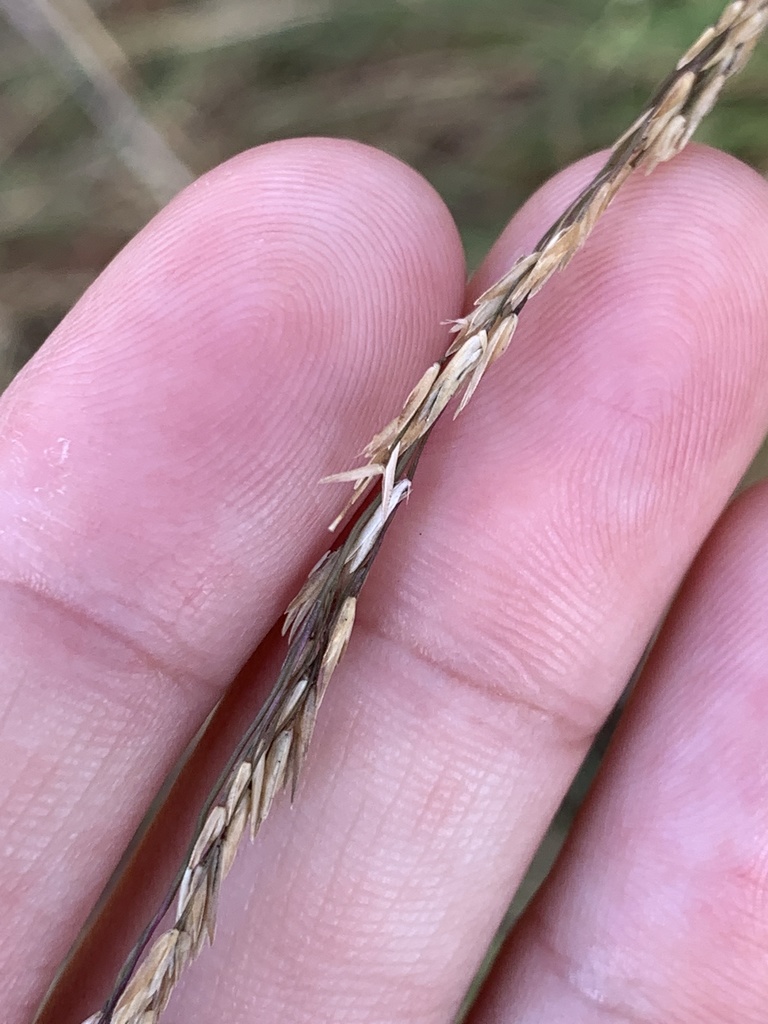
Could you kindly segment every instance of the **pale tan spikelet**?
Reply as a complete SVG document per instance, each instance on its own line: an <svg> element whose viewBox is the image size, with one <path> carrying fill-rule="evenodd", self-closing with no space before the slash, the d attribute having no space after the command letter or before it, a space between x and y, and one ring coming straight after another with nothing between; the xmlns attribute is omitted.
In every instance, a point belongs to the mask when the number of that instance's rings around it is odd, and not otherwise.
<svg viewBox="0 0 768 1024"><path fill-rule="evenodd" d="M491 361L492 351L489 342L487 330L483 328L474 334L480 349L479 356L454 414L454 419L462 412L474 393Z"/></svg>
<svg viewBox="0 0 768 1024"><path fill-rule="evenodd" d="M714 106L725 81L725 77L721 73L714 76L708 84L699 93L691 105L685 133L681 141L681 146L685 146L692 136L701 121L710 111Z"/></svg>
<svg viewBox="0 0 768 1024"><path fill-rule="evenodd" d="M506 301L503 293L495 296L486 298L482 296L476 301L474 309L468 318L467 328L461 333L454 340L446 356L451 355L459 349L464 341L472 334L486 326L495 322L501 314Z"/></svg>
<svg viewBox="0 0 768 1024"><path fill-rule="evenodd" d="M384 472L382 482L382 495L381 502L383 507L389 507L391 500L395 482L398 460L401 446L399 440L394 446L391 453Z"/></svg>
<svg viewBox="0 0 768 1024"><path fill-rule="evenodd" d="M678 152L689 128L689 120L681 113L691 96L696 80L695 72L689 71L682 75L672 88L648 125L645 138L645 148L646 154L644 164L645 173L650 174L660 162L668 160Z"/></svg>
<svg viewBox="0 0 768 1024"><path fill-rule="evenodd" d="M360 488L372 482L375 478L383 473L383 466L379 463L371 463L348 470L343 471L326 476L320 479L320 484L352 482Z"/></svg>
<svg viewBox="0 0 768 1024"><path fill-rule="evenodd" d="M185 913L189 899L198 886L200 882L203 872L203 868L198 864L192 864L188 862L185 868L179 888L177 899L177 915L179 918Z"/></svg>
<svg viewBox="0 0 768 1024"><path fill-rule="evenodd" d="M644 168L646 175L651 173L659 163L667 161L681 151L688 127L685 117L677 113L670 119L661 133L657 135L647 150L648 155L644 164Z"/></svg>
<svg viewBox="0 0 768 1024"><path fill-rule="evenodd" d="M193 948L191 938L186 932L179 930L173 957L173 967L169 977L173 985L175 985L192 957L193 953Z"/></svg>
<svg viewBox="0 0 768 1024"><path fill-rule="evenodd" d="M156 1000L165 979L172 967L175 945L179 933L175 928L157 938L125 991L121 1004L113 1016L113 1024L132 1024L143 1019L144 1015L152 1010L152 1003Z"/></svg>
<svg viewBox="0 0 768 1024"><path fill-rule="evenodd" d="M590 234L600 217L604 212L613 197L615 191L610 182L606 182L596 190L591 200L587 206L583 217L584 231L584 238Z"/></svg>
<svg viewBox="0 0 768 1024"><path fill-rule="evenodd" d="M342 604L333 626L321 664L320 671L321 682L319 688L322 693L328 680L335 670L347 647L352 631L355 618L357 601L355 597L347 597Z"/></svg>
<svg viewBox="0 0 768 1024"><path fill-rule="evenodd" d="M295 732L295 739L292 751L292 756L298 770L304 762L315 725L318 710L322 696L322 691L318 688L312 688L307 694L303 703L301 712L297 718ZM295 787L296 778L292 781Z"/></svg>
<svg viewBox="0 0 768 1024"><path fill-rule="evenodd" d="M251 797L249 805L249 812L250 830L251 840L255 839L256 833L262 820L260 816L259 811L263 789L266 764L266 754L262 753L254 762L251 784Z"/></svg>
<svg viewBox="0 0 768 1024"><path fill-rule="evenodd" d="M148 990L157 998L165 987L167 977L172 968L176 952L176 948L180 933L177 929L171 929L159 938L150 955L144 963L145 972L142 979L144 987Z"/></svg>
<svg viewBox="0 0 768 1024"><path fill-rule="evenodd" d="M743 24L740 34L741 39L734 51L729 57L724 69L729 76L738 72L744 68L749 60L756 46L758 37L757 33L762 32L768 22L768 15L764 9L760 14L755 14Z"/></svg>
<svg viewBox="0 0 768 1024"><path fill-rule="evenodd" d="M538 293L541 289L560 267L560 263L565 254L559 246L553 244L544 248L536 264L529 272L525 287L519 286L518 293L512 296L510 303L514 308Z"/></svg>
<svg viewBox="0 0 768 1024"><path fill-rule="evenodd" d="M329 526L329 531L334 532L363 497L369 485L379 475L383 475L394 448L403 432L413 420L431 389L440 371L440 363L433 363L425 372L409 394L400 414L396 417L365 446L362 455L370 460L367 464L323 478L322 483L349 481L354 483L355 487L352 495L347 503Z"/></svg>
<svg viewBox="0 0 768 1024"><path fill-rule="evenodd" d="M143 1006L147 999L146 992L141 989L135 992L128 989L111 1017L111 1024L139 1024L144 1019L146 1012Z"/></svg>
<svg viewBox="0 0 768 1024"><path fill-rule="evenodd" d="M517 260L509 272L501 279L482 293L475 302L475 308L470 316L466 336L493 323L501 314L502 308L515 309L529 293L531 278L542 258L542 252L538 250ZM461 342L461 337L453 342L453 351Z"/></svg>
<svg viewBox="0 0 768 1024"><path fill-rule="evenodd" d="M727 6L716 23L715 28L717 34L733 28L734 24L743 16L746 5L745 0L735 0Z"/></svg>
<svg viewBox="0 0 768 1024"><path fill-rule="evenodd" d="M351 548L347 557L350 571L354 571L358 569L372 551L387 521L394 512L397 506L407 495L411 486L409 480L403 479L398 482L392 490L388 506L379 504Z"/></svg>
<svg viewBox="0 0 768 1024"><path fill-rule="evenodd" d="M572 224L558 233L556 238L551 241L548 247L552 254L558 272L563 271L574 255L579 251L589 232L589 223L586 217L582 216Z"/></svg>
<svg viewBox="0 0 768 1024"><path fill-rule="evenodd" d="M531 291L535 284L542 281L542 261L545 257L543 248L533 253L535 257L522 275L503 301L504 306L513 310L521 307L526 300L530 297Z"/></svg>
<svg viewBox="0 0 768 1024"><path fill-rule="evenodd" d="M386 463L390 456L392 448L418 411L431 390L440 371L440 363L433 363L427 369L408 395L400 414L394 419L365 446L362 454L375 462Z"/></svg>
<svg viewBox="0 0 768 1024"><path fill-rule="evenodd" d="M310 571L304 583L285 611L282 629L282 635L288 634L291 641L313 606L323 588L327 584L329 577L336 568L336 560L333 552L326 552Z"/></svg>
<svg viewBox="0 0 768 1024"><path fill-rule="evenodd" d="M231 782L226 792L226 797L224 806L227 823L222 837L221 848L221 878L225 878L231 867L243 833L247 824L250 805L250 787L253 776L252 763L245 758L235 769Z"/></svg>
<svg viewBox="0 0 768 1024"><path fill-rule="evenodd" d="M293 715L300 702L304 696L309 685L309 681L307 677L301 677L296 682L291 689L284 701L276 721L276 728L282 728Z"/></svg>
<svg viewBox="0 0 768 1024"><path fill-rule="evenodd" d="M676 70L682 70L710 44L717 36L721 28L718 22L718 27L712 26L708 27L699 37L693 45L681 56L676 65Z"/></svg>
<svg viewBox="0 0 768 1024"><path fill-rule="evenodd" d="M190 938L193 958L197 956L202 945L205 934L208 898L208 871L201 866L193 875L193 881L184 912L180 919L183 923L184 929Z"/></svg>
<svg viewBox="0 0 768 1024"><path fill-rule="evenodd" d="M490 359L490 363L493 363L505 353L513 337L517 327L519 318L517 314L511 313L501 322L495 327L489 339L489 346L491 350Z"/></svg>
<svg viewBox="0 0 768 1024"><path fill-rule="evenodd" d="M239 806L242 802L242 798L246 788L250 783L252 775L252 766L248 760L244 760L236 769L231 783L227 791L224 808L228 824L234 817Z"/></svg>
<svg viewBox="0 0 768 1024"><path fill-rule="evenodd" d="M317 712L320 703L319 688L321 684L321 674L318 683L308 689L292 722L293 732L293 741L290 749L284 787L288 790L291 804L295 798L301 773L316 720Z"/></svg>
<svg viewBox="0 0 768 1024"><path fill-rule="evenodd" d="M740 15L733 18L732 22L729 26L728 47L732 50L740 50L746 46L752 47L756 44L758 35L768 20L764 4L744 4ZM748 11L747 6L753 9Z"/></svg>
<svg viewBox="0 0 768 1024"><path fill-rule="evenodd" d="M743 49L747 49L749 55L751 55L756 47L760 36L768 25L768 5L764 4L757 5L757 7L745 22L745 26L744 33L741 40L741 45ZM743 69L742 65L739 70Z"/></svg>
<svg viewBox="0 0 768 1024"><path fill-rule="evenodd" d="M221 871L221 858L222 842L213 847L208 861L205 879L206 883L206 896L203 921L203 930L197 950L201 947L204 939L208 939L209 944L214 943L219 897L219 892L222 878ZM195 936L191 936L194 942Z"/></svg>
<svg viewBox="0 0 768 1024"><path fill-rule="evenodd" d="M475 334L480 346L480 357L470 377L454 414L454 419L463 411L475 392L489 366L506 351L517 326L518 318L516 314L510 313L496 325L490 338L484 328Z"/></svg>
<svg viewBox="0 0 768 1024"><path fill-rule="evenodd" d="M519 258L505 275L482 293L476 301L476 305L488 300L507 296L512 293L519 283L536 263L541 256L538 251Z"/></svg>
<svg viewBox="0 0 768 1024"><path fill-rule="evenodd" d="M265 766L265 774L259 811L261 822L265 819L271 808L274 798L284 784L290 751L293 740L293 729L287 729L280 733L272 744L267 754Z"/></svg>
<svg viewBox="0 0 768 1024"><path fill-rule="evenodd" d="M674 116L682 110L690 97L697 78L693 71L686 71L672 85L662 100L654 110L654 114L649 126L648 139L653 138L657 130L662 130L664 125Z"/></svg>
<svg viewBox="0 0 768 1024"><path fill-rule="evenodd" d="M417 416L412 421L402 437L401 444L403 449L410 447L427 434L479 361L483 351L483 340L478 331L468 337L458 336L461 340L457 347L452 346L453 353L440 374Z"/></svg>
<svg viewBox="0 0 768 1024"><path fill-rule="evenodd" d="M226 808L217 805L211 809L208 815L195 845L190 856L190 865L194 867L202 861L215 842L221 837L227 821Z"/></svg>
<svg viewBox="0 0 768 1024"><path fill-rule="evenodd" d="M221 876L222 880L228 875L233 863L243 834L248 822L249 802L241 801L235 809L224 835L221 850ZM248 769L250 774L250 765L246 764Z"/></svg>

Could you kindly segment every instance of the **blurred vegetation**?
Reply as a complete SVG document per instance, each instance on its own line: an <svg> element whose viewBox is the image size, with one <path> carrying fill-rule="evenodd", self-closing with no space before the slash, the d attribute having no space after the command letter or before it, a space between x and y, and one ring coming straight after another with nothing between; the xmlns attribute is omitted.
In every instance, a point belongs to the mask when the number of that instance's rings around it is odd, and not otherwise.
<svg viewBox="0 0 768 1024"><path fill-rule="evenodd" d="M545 177L585 153L608 144L633 118L678 55L719 12L722 0L237 0L0 0L0 386L29 356L107 261L185 181L244 149L272 139L309 134L348 136L382 147L418 168L444 196L461 230L473 266L513 211ZM768 172L768 58L759 52L747 72L736 80L699 135Z"/></svg>

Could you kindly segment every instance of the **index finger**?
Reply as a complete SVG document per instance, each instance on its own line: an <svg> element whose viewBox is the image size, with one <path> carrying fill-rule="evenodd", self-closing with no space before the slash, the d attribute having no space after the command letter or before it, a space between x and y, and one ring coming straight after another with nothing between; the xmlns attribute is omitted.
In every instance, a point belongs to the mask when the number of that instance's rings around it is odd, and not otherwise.
<svg viewBox="0 0 768 1024"><path fill-rule="evenodd" d="M463 290L463 262L457 233L445 206L422 178L396 160L361 145L327 140L296 140L264 147L233 160L189 188L118 257L3 398L0 424L0 617L4 666L0 676L0 903L0 968L8 1023L27 1021L158 786L183 745L291 597L301 570L313 561L338 504L338 491L316 486L321 476L353 460L357 444L384 420L420 370L445 344L440 321L457 314Z"/></svg>

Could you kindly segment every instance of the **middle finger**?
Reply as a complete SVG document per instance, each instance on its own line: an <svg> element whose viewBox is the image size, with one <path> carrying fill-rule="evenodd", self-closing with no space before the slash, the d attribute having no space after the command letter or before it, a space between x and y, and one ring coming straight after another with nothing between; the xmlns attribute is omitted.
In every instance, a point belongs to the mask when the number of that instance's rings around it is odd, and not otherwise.
<svg viewBox="0 0 768 1024"><path fill-rule="evenodd" d="M586 249L527 311L513 350L456 423L441 425L360 604L357 633L324 707L295 813L280 806L255 847L242 856L222 894L220 935L168 1009L169 1024L195 1018L235 1022L260 1020L384 1022L443 1022L453 1014L533 850L598 726L623 685L686 565L723 506L763 433L766 411L768 195L761 178L723 155L695 149L650 179L631 182ZM593 159L556 178L518 214L479 276L486 284L533 242L596 168Z"/></svg>

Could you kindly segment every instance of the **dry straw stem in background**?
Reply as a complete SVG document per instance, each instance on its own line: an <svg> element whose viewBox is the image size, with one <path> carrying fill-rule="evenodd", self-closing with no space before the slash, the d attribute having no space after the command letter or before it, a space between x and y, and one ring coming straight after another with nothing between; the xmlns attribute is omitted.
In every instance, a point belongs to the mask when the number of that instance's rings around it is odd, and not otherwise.
<svg viewBox="0 0 768 1024"><path fill-rule="evenodd" d="M736 0L679 60L642 115L614 145L603 168L538 243L535 251L519 260L504 277L479 297L472 312L454 325L455 338L442 359L429 367L408 397L401 413L366 446L364 466L328 479L355 483L351 502L331 526L335 530L355 506L363 505L343 539L318 562L285 613L288 650L274 689L231 758L202 813L185 862L166 897L129 956L105 1005L84 1024L156 1024L184 968L213 934L219 891L247 827L253 837L269 811L276 794L287 785L293 792L327 684L344 651L353 627L357 598L396 509L409 492L417 463L434 424L454 397L461 394L457 412L465 407L490 364L507 350L526 302L577 252L629 174L640 165L648 171L677 154L689 140L703 116L712 108L725 81L745 65L768 20L768 0ZM176 911L172 926L154 937L175 899Z"/></svg>

